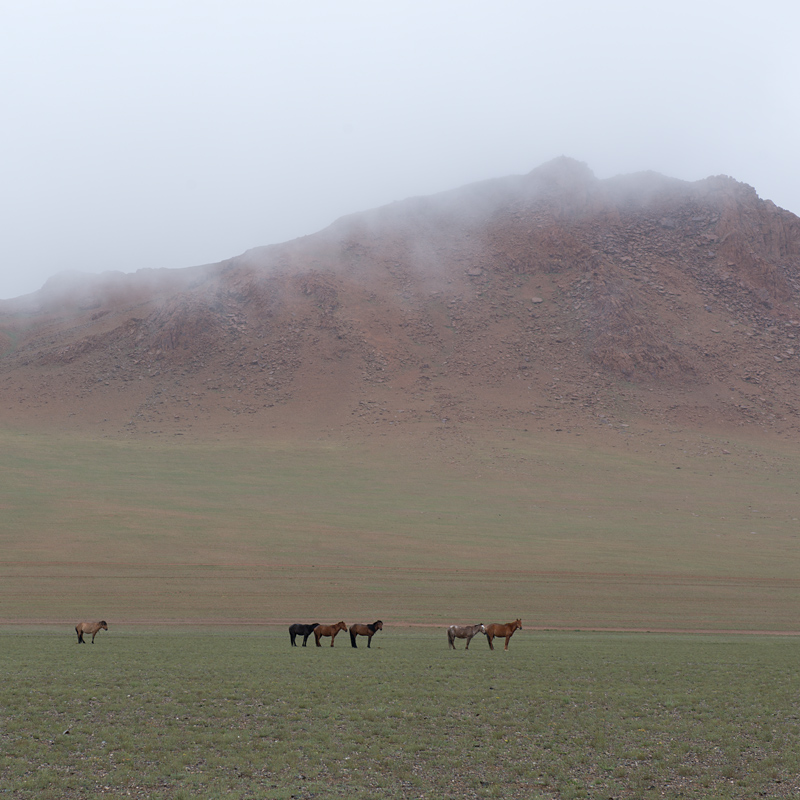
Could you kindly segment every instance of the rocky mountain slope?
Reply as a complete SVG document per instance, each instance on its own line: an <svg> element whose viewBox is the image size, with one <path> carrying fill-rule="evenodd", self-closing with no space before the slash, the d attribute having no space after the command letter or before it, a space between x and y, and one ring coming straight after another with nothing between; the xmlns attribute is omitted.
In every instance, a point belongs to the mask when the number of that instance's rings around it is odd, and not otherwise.
<svg viewBox="0 0 800 800"><path fill-rule="evenodd" d="M584 164L563 157L523 175L488 181L431 197L415 198L341 219L317 234L283 244L258 248L222 263L189 269L58 276L33 295L0 303L0 409L6 425L90 429L102 434L268 435L320 430L339 435L492 428L587 432L601 428L734 427L792 437L800 435L797 406L800 335L800 219L757 196L754 189L725 176L688 183L649 173L598 181Z"/></svg>

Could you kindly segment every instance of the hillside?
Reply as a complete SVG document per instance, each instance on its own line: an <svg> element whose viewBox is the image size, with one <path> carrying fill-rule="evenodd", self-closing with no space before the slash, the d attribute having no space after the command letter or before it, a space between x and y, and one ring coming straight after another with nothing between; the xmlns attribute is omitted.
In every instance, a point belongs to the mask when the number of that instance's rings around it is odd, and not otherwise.
<svg viewBox="0 0 800 800"><path fill-rule="evenodd" d="M96 432L105 435L288 435L299 431L348 436L416 434L457 437L492 426L568 433L659 432L674 426L800 438L797 409L800 320L800 219L757 196L755 189L724 176L688 183L649 173L598 180L585 165L562 157L523 175L488 181L430 197L414 198L338 220L322 232L287 243L257 248L222 263L189 269L58 276L33 295L0 303L0 407L6 425Z"/></svg>

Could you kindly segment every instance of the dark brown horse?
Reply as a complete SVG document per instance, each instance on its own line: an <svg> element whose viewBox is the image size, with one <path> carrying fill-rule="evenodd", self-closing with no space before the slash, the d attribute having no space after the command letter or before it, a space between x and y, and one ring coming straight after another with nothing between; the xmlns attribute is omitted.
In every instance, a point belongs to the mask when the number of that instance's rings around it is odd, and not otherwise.
<svg viewBox="0 0 800 800"><path fill-rule="evenodd" d="M92 638L92 643L94 643L94 639L97 633L102 629L107 631L108 627L106 621L102 620L97 622L82 622L77 624L75 628L78 638L78 643L84 643L84 634L91 634Z"/></svg>
<svg viewBox="0 0 800 800"><path fill-rule="evenodd" d="M334 625L318 625L315 627L313 632L315 637L316 646L321 647L320 638L323 636L331 636L331 647L334 646L335 637L339 631L347 631L347 626L342 620Z"/></svg>
<svg viewBox="0 0 800 800"><path fill-rule="evenodd" d="M486 635L491 650L495 650L492 643L495 636L501 637L505 637L505 645L504 649L508 651L508 643L515 630L522 629L521 619L516 619L514 622L503 624L496 623L486 626Z"/></svg>
<svg viewBox="0 0 800 800"><path fill-rule="evenodd" d="M449 627L447 631L449 648L456 649L454 642L455 638L466 639L466 645L465 649L468 649L471 639L479 633L486 634L486 627L482 624L467 626L458 626L454 625Z"/></svg>
<svg viewBox="0 0 800 800"><path fill-rule="evenodd" d="M289 627L291 646L296 646L295 640L296 636L303 636L303 642L302 646L306 647L307 640L319 623L307 624L295 623Z"/></svg>
<svg viewBox="0 0 800 800"><path fill-rule="evenodd" d="M359 635L363 635L368 637L368 648L370 647L372 636L379 630L383 630L383 624L381 620L378 620L371 624L355 624L349 627L349 631L352 647L357 649L356 636Z"/></svg>

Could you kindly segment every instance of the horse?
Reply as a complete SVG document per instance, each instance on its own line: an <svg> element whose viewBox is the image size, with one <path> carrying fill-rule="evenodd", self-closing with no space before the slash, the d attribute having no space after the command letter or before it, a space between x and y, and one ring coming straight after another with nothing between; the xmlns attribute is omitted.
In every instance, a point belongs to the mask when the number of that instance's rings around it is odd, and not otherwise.
<svg viewBox="0 0 800 800"><path fill-rule="evenodd" d="M335 638L338 632L347 630L347 626L342 620L334 625L317 625L313 630L313 631L317 648L321 646L320 641L321 636L331 636L331 647L333 647Z"/></svg>
<svg viewBox="0 0 800 800"><path fill-rule="evenodd" d="M305 647L308 638L312 633L315 628L319 626L319 623L307 624L295 623L289 627L289 630L291 642L291 646L296 646L295 639L298 635L303 636L303 642L302 646Z"/></svg>
<svg viewBox="0 0 800 800"><path fill-rule="evenodd" d="M84 634L92 634L92 644L97 633L102 629L107 631L108 627L106 621L102 620L97 622L82 622L77 624L75 628L78 638L78 643L85 643L83 638Z"/></svg>
<svg viewBox="0 0 800 800"><path fill-rule="evenodd" d="M471 639L479 633L486 634L486 627L482 624L467 626L460 626L452 625L447 630L449 648L456 649L454 642L455 638L466 639L466 645L465 649L468 649Z"/></svg>
<svg viewBox="0 0 800 800"><path fill-rule="evenodd" d="M501 637L505 637L505 645L504 649L508 651L508 643L515 630L522 629L521 619L517 619L513 622L505 624L494 623L486 627L486 634L490 649L494 650L492 641L495 636Z"/></svg>
<svg viewBox="0 0 800 800"><path fill-rule="evenodd" d="M372 636L379 630L383 630L383 624L381 620L378 620L371 624L354 624L349 629L352 648L357 648L356 637L358 635L364 635L368 637L368 648L370 647Z"/></svg>

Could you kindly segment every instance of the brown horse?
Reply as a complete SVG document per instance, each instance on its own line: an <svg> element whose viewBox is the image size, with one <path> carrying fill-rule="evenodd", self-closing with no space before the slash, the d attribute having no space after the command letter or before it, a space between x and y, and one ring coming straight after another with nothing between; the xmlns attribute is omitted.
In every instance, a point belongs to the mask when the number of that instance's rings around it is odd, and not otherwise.
<svg viewBox="0 0 800 800"><path fill-rule="evenodd" d="M368 637L368 649L370 646L372 637L377 631L383 629L383 624L381 620L378 620L371 624L355 624L349 627L349 631L352 647L357 649L356 636L359 635L364 635Z"/></svg>
<svg viewBox="0 0 800 800"><path fill-rule="evenodd" d="M521 619L516 619L514 622L503 624L496 623L486 626L486 634L490 649L494 651L493 642L494 636L505 637L505 645L504 649L508 651L508 643L515 630L522 629Z"/></svg>
<svg viewBox="0 0 800 800"><path fill-rule="evenodd" d="M94 639L97 633L102 629L107 631L108 627L106 621L102 620L97 622L82 622L77 624L75 628L78 638L78 643L84 643L84 634L92 634L92 643L94 643Z"/></svg>
<svg viewBox="0 0 800 800"><path fill-rule="evenodd" d="M331 636L331 647L333 647L335 638L338 632L347 630L347 626L342 620L334 625L319 625L315 627L313 632L315 637L316 646L321 647L320 638L323 636Z"/></svg>
<svg viewBox="0 0 800 800"><path fill-rule="evenodd" d="M471 639L479 633L486 634L486 627L482 624L467 626L458 626L454 625L449 627L447 631L449 648L456 649L454 642L455 638L466 639L466 645L465 649L468 649Z"/></svg>

